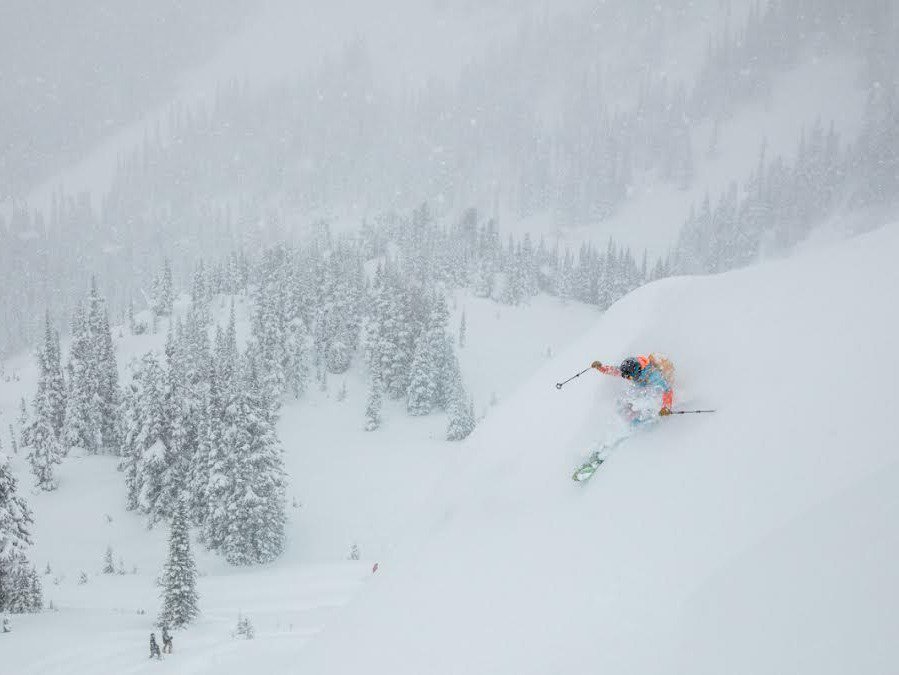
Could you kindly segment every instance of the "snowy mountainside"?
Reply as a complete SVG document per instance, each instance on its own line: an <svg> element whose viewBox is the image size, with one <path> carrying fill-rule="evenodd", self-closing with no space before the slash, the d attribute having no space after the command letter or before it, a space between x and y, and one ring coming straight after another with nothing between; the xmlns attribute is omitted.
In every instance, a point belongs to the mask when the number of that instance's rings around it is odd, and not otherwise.
<svg viewBox="0 0 899 675"><path fill-rule="evenodd" d="M102 139L80 159L27 192L27 200L34 208L49 208L54 193L64 187L70 195L86 191L99 195L107 193L122 155L142 142L151 131L167 128L172 110L187 106L213 106L218 90L229 81L242 81L260 90L295 78L321 67L328 59L337 59L346 46L363 40L372 51L383 84L390 88L421 87L434 77L455 77L468 60L484 52L492 42L504 40L526 15L541 12L549 13L585 4L580 0L549 3L545 0L511 3L478 3L457 7L451 2L419 2L411 0L392 0L369 5L343 0L307 0L301 3L284 0L266 0L248 12L241 29L233 32L202 65L192 64L172 78L171 98L144 111L143 117Z"/></svg>
<svg viewBox="0 0 899 675"><path fill-rule="evenodd" d="M899 584L893 568L899 545L895 523L899 513L899 433L883 413L893 399L899 317L884 304L887 292L899 284L899 273L892 263L899 240L899 226L893 225L831 249L716 277L670 279L644 287L616 304L581 341L539 371L468 439L466 464L435 500L445 504L428 537L409 549L298 656L297 668L309 673L596 673L890 673L898 666L892 642L899 626ZM617 359L634 351L663 350L677 362L680 384L678 406L715 406L717 414L668 418L623 444L588 485L574 485L568 476L591 442L601 438L623 383L597 376L556 391L552 384L595 358Z"/></svg>
<svg viewBox="0 0 899 675"><path fill-rule="evenodd" d="M176 652L167 663L175 672L202 672L211 665L265 662L280 673L294 660L293 649L308 640L361 590L375 561L389 568L401 541L420 539L433 518L431 497L451 467L461 461L460 446L444 441L445 415L409 418L401 401L385 404L381 429L372 433L363 431L366 387L364 366L357 362L345 376L330 376L327 392L313 386L301 400L284 405L279 428L289 480L287 549L276 563L252 568L230 567L196 541L193 548L198 563L201 619L187 631L175 633ZM125 485L115 457L69 455L58 469L59 489L50 493L35 490L22 449L11 457L20 491L34 511L32 560L41 574L45 603L54 609L35 615L13 615L13 632L0 636L0 652L16 673L103 673L140 672L145 660L147 635L153 629L160 603L156 582L167 551L167 526L147 529L144 517L125 510ZM595 321L596 309L539 295L530 306L507 307L458 291L451 302L451 328L458 327L463 309L466 317L466 342L458 353L478 414L494 415L491 398L501 402L547 358L547 350L560 350ZM32 355L26 353L5 363L11 381L0 381L0 414L5 452L10 450L7 424L16 420L19 398L33 395L36 375ZM158 334L137 336L114 329L118 362L125 379L131 362L148 349L163 350L168 320L162 319ZM231 640L239 613L251 618L257 633L254 641ZM238 296L235 309L239 339L249 337L249 302ZM117 575L100 574L106 548L111 546ZM229 303L224 298L214 304L219 321L227 320ZM360 547L361 561L345 560L353 543Z"/></svg>
<svg viewBox="0 0 899 675"><path fill-rule="evenodd" d="M694 150L697 155L695 180L688 190L648 177L634 183L630 197L618 212L601 224L563 230L564 237L573 242L589 239L601 245L609 236L638 250L645 248L652 255L663 255L675 246L682 221L693 207L700 205L705 195L715 196L726 191L732 183L741 184L757 165L762 147L793 161L797 150L797 140L803 133L808 134L816 122L826 128L832 123L844 141L854 141L860 133L864 117L864 96L850 94L856 86L858 63L852 59L831 57L811 59L775 77L771 92L765 101L747 104L724 123L717 126L710 120L697 124L694 131ZM537 231L552 231L553 221L543 216L528 223Z"/></svg>
<svg viewBox="0 0 899 675"><path fill-rule="evenodd" d="M337 231L401 214L427 202L437 217L450 224L472 206L505 232L525 232L574 251L585 240L604 248L611 236L620 249L683 260L681 241L693 205L702 221L722 223L721 231L749 231L748 257L755 259L755 231L796 226L799 235L874 195L892 205L892 182L872 180L871 167L891 165L864 151L867 144L891 153L890 132L871 134L872 98L880 74L864 41L867 22L886 25L874 8L801 7L794 3L707 0L675 3L491 2L394 2L348 11L348 2L331 3L322 21L311 17L322 3L275 3L214 62L184 77L183 96L130 131L131 138L110 139L104 153L105 179L54 179L24 207L10 206L6 268L11 298L25 297L25 308L3 301L0 349L6 354L32 341L47 300L22 286L28 269L40 259L54 277L45 288L56 316L68 315L75 300L71 292L49 294L51 288L74 289L94 268L109 267L110 307L121 311L166 255L180 277L201 258L295 237L326 220ZM77 197L78 210L58 212L49 205L68 201L87 186L92 194ZM87 221L98 223L94 239L71 235ZM761 225L742 216L770 209L779 211ZM760 206L744 203L765 174ZM869 173L858 181L840 179L853 166ZM40 244L40 219L49 226L45 248ZM720 267L701 265L680 272L720 271ZM789 249L797 236L771 237ZM853 197L861 186L872 186L872 195ZM705 195L711 200L709 219L701 213ZM768 32L781 45L766 50ZM875 225L894 218L877 213ZM127 220L131 229L111 226Z"/></svg>

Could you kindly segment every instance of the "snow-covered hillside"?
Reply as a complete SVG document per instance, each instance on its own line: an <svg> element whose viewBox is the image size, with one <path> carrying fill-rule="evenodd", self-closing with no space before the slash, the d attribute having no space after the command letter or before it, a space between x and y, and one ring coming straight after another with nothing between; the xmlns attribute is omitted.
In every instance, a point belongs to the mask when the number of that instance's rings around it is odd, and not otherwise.
<svg viewBox="0 0 899 675"><path fill-rule="evenodd" d="M574 338L592 318L582 307L553 304L503 310L489 302L459 297L469 317L469 344L461 354L478 401L497 384L498 404L462 446L431 440L443 426L438 417L415 420L385 410L385 427L373 435L361 431L362 385L351 373L344 402L333 400L339 384L285 409L281 426L294 498L287 551L277 563L253 569L228 568L220 559L198 553L202 617L196 625L175 635L176 651L160 665L146 662L146 641L159 603L154 580L165 552L164 531L145 531L141 518L122 510L122 484L110 457L68 458L56 493L28 495L36 515L34 561L52 571L41 579L56 611L15 617L13 633L0 636L3 659L17 673L122 673L162 667L176 673L241 673L253 668L275 673L656 673L891 673L898 668L892 640L899 628L896 519L899 515L899 436L888 415L899 365L895 350L899 317L883 300L899 279L893 260L899 241L899 224L832 248L737 272L702 278L674 278L646 286L617 303L562 355L547 361L545 348ZM678 364L678 407L716 407L715 415L670 417L626 441L588 484L572 484L570 471L609 430L622 382L590 373L559 391L552 385L596 358L613 362L628 354L653 350L665 352ZM248 642L229 638L240 612L253 619L258 637ZM98 574L107 544L123 559L126 575ZM119 350L136 352L158 338L126 338ZM353 541L361 546L361 562L342 560ZM13 463L24 485L29 481L20 457Z"/></svg>
<svg viewBox="0 0 899 675"><path fill-rule="evenodd" d="M459 674L816 675L899 673L899 527L899 434L890 416L899 375L899 267L899 1L707 0L224 0L74 0L70 3L8 3L0 27L0 214L0 675L140 673L150 669L192 674L449 675ZM635 391L615 367L629 356L664 354L674 365L674 415L644 387L645 425L621 419Z"/></svg>
<svg viewBox="0 0 899 675"><path fill-rule="evenodd" d="M222 44L205 63L182 71L172 86L172 97L146 112L136 121L107 136L80 160L29 191L26 201L34 208L48 208L54 194L63 188L72 195L84 191L100 195L106 194L121 158L154 131L167 130L172 109L200 104L211 107L220 88L230 80L245 82L259 90L297 78L322 66L323 61L338 58L341 51L354 42L366 44L373 56L381 85L389 88L420 87L433 77L453 78L472 59L482 54L490 44L505 40L526 16L541 12L548 14L583 5L583 0L530 0L513 3L421 2L414 0L391 0L362 5L346 0L306 0L300 4L291 0L265 0L248 15L244 26ZM0 213L5 213L13 204L3 204Z"/></svg>
<svg viewBox="0 0 899 675"><path fill-rule="evenodd" d="M231 567L198 544L193 545L198 564L201 619L190 631L175 634L176 653L166 663L175 672L193 672L265 659L274 672L286 672L295 652L359 592L375 561L390 568L402 543L422 540L435 516L429 498L444 481L448 470L465 458L460 445L445 441L445 415L409 418L402 403L385 404L382 428L372 434L363 430L367 378L360 363L344 376L331 376L326 393L315 386L299 401L284 405L279 430L289 477L287 549L277 563L249 569ZM3 673L139 673L160 606L159 589L155 584L167 553L167 526L147 530L144 517L125 510L125 482L114 457L70 455L59 468L59 489L50 493L32 489L33 479L22 451L10 458L22 493L34 511L32 562L39 567L48 612L13 616L13 633L0 634ZM540 296L527 306L507 307L457 291L450 326L458 326L463 309L466 316L466 342L458 352L479 415L491 416L528 375L590 326L597 316L594 308ZM5 364L10 380L0 382L0 418L5 451L11 450L7 425L15 420L19 398L34 394L36 375L33 356L25 354ZM122 330L115 330L117 356L124 378L130 363L148 349L162 350L167 326L164 320L157 335L133 336ZM240 613L250 618L257 632L254 641L236 642L230 639ZM248 301L237 298L238 337L249 335ZM114 566L124 574L101 574L106 548L112 547ZM227 320L228 302L215 303L220 320ZM345 561L354 543L359 547L361 561Z"/></svg>
<svg viewBox="0 0 899 675"><path fill-rule="evenodd" d="M899 548L899 435L890 416L899 364L895 349L899 317L886 298L899 284L894 258L899 244L899 226L894 225L834 249L717 277L672 279L642 288L613 307L584 339L542 369L467 441L467 465L432 499L443 507L428 536L408 547L306 649L297 649L296 670L307 673L802 673L895 673L899 665L894 646L899 624L899 582L894 567ZM588 485L574 485L569 476L593 439L601 438L622 383L597 376L556 391L552 384L595 358L615 359L646 349L664 351L676 360L681 384L679 406L716 406L715 415L669 418L624 444Z"/></svg>
<svg viewBox="0 0 899 675"><path fill-rule="evenodd" d="M652 255L662 255L676 244L680 220L708 194L715 195L726 191L731 183L740 181L750 174L758 162L761 148L774 149L792 161L797 151L796 140L804 133L808 133L816 121L826 127L833 124L847 141L857 138L863 121L864 97L845 95L854 89L858 64L850 59L823 58L811 60L775 77L772 90L765 102L747 105L736 115L718 128L711 120L696 126L694 148L701 157L697 162L695 185L686 190L654 180L636 183L629 200L618 213L600 225L573 229L564 233L571 240L591 239L601 245L608 236L637 249L646 248ZM544 217L529 223L537 231L545 230L553 221ZM714 152L709 152L713 134L717 135Z"/></svg>

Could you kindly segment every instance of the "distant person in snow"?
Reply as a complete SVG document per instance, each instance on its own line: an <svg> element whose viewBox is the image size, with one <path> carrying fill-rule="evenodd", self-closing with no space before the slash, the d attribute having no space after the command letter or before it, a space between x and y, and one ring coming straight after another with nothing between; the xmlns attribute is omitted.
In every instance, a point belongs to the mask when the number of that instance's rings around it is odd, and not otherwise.
<svg viewBox="0 0 899 675"><path fill-rule="evenodd" d="M665 416L670 415L673 402L673 385L674 367L668 359L654 354L647 356L639 356L626 358L618 367L603 364L599 361L594 361L591 367L604 374L621 377L628 380L640 389L654 390L661 395L661 407L657 415ZM630 421L635 422L641 421L632 417Z"/></svg>
<svg viewBox="0 0 899 675"><path fill-rule="evenodd" d="M162 636L163 644L162 651L165 653L171 654L173 645L173 639L171 635L168 631L167 626L164 626Z"/></svg>
<svg viewBox="0 0 899 675"><path fill-rule="evenodd" d="M155 637L155 633L150 633L150 658L156 657L157 659L161 659L161 655L159 647Z"/></svg>

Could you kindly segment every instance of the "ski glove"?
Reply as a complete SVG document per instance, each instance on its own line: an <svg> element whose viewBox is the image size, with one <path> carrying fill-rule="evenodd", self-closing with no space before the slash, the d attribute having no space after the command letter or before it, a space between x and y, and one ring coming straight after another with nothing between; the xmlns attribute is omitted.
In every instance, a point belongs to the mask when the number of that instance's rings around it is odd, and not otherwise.
<svg viewBox="0 0 899 675"><path fill-rule="evenodd" d="M591 364L591 368L597 369L601 369L602 365L600 361L596 360Z"/></svg>
<svg viewBox="0 0 899 675"><path fill-rule="evenodd" d="M672 411L667 407L663 407L659 412L660 417L661 416L668 416L672 414Z"/></svg>

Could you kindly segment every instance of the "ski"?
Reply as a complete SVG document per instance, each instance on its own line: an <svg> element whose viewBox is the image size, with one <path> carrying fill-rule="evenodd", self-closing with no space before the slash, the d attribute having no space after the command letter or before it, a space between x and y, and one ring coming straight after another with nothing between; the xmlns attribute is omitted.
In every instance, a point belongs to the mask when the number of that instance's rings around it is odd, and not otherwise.
<svg viewBox="0 0 899 675"><path fill-rule="evenodd" d="M572 477L573 480L577 482L584 482L590 478L604 461L604 459L599 456L598 452L594 452L586 463L576 469Z"/></svg>
<svg viewBox="0 0 899 675"><path fill-rule="evenodd" d="M608 457L609 453L630 436L626 435L612 441L604 443L596 450L592 452L586 462L576 469L571 478L576 482L585 482L591 478Z"/></svg>

